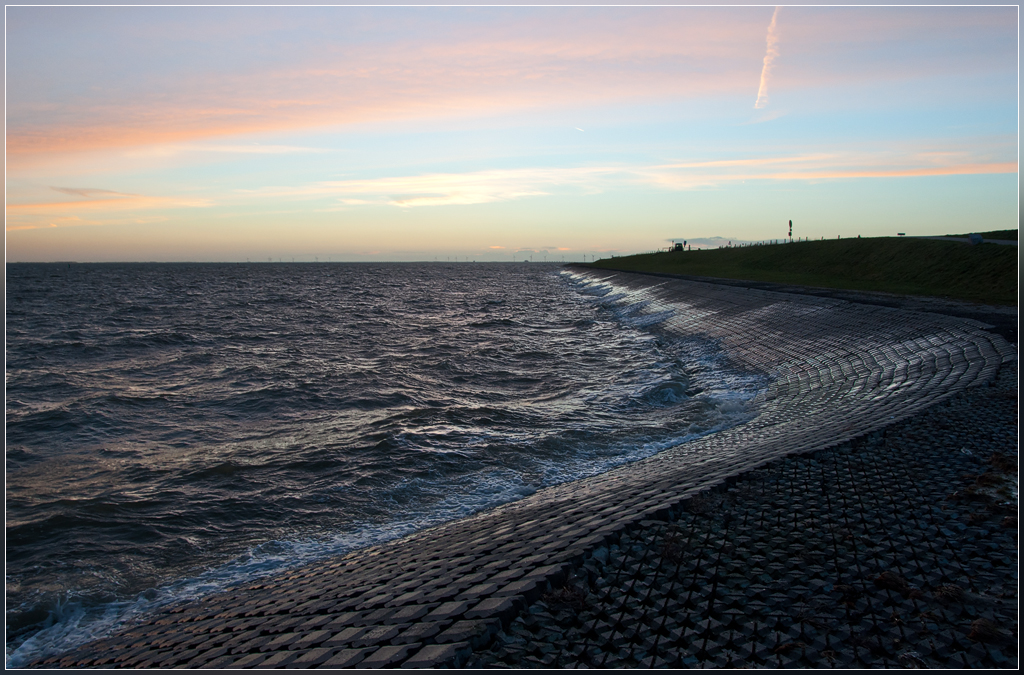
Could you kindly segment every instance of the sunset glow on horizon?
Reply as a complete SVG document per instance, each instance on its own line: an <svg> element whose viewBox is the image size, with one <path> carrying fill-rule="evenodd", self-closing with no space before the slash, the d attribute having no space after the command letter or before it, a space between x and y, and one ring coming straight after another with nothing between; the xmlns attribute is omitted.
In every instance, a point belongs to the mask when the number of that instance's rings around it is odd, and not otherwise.
<svg viewBox="0 0 1024 675"><path fill-rule="evenodd" d="M151 261L523 259L531 254L557 260L654 250L677 238L773 239L785 236L789 219L798 237L925 235L1017 228L1018 217L1017 7L1009 7L248 7L64 7L7 7L7 261Z"/></svg>

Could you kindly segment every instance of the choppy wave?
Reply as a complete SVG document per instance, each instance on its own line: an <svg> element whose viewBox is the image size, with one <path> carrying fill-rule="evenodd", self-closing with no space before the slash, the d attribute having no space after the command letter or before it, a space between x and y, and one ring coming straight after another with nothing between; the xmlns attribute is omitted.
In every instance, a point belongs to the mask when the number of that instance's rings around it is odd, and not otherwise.
<svg viewBox="0 0 1024 675"><path fill-rule="evenodd" d="M714 343L669 337L657 328L671 313L654 311L610 289L541 265L8 265L7 473L8 666L17 666L87 641L163 604L193 598L263 575L384 541L526 496L543 487L598 473L743 421L755 413L746 405L765 384L757 374L736 372Z"/></svg>

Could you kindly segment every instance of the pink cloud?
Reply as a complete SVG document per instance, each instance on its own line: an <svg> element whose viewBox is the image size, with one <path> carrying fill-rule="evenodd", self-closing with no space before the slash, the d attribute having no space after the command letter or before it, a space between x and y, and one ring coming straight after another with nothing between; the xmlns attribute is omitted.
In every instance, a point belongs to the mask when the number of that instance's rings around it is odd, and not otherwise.
<svg viewBox="0 0 1024 675"><path fill-rule="evenodd" d="M60 31L40 31L38 38L52 39L47 59L33 58L41 46L21 39L34 8L12 9L8 94L7 152L10 166L15 169L40 156L101 149L178 145L242 134L282 132L369 122L458 118L548 109L754 95L770 81L776 91L884 82L899 79L993 72L993 67L1016 69L1016 9L1011 7L934 8L862 8L790 7L778 18L766 7L695 8L691 7L595 8L435 8L376 10L347 8L246 12L180 8L131 16L151 18L130 22L118 8L46 8L50 18L73 11L100 40L109 40L114 69L89 71L90 60L73 50L60 51ZM36 70L22 75L21 63L30 63ZM772 24L766 52L765 25ZM204 22L188 21L201 12Z"/></svg>
<svg viewBox="0 0 1024 675"><path fill-rule="evenodd" d="M98 189L54 188L58 192L86 197L80 200L44 202L8 203L6 207L6 231L56 227L152 222L166 219L165 215L151 212L182 208L201 208L211 206L212 202L206 199L136 195ZM91 218L82 216L91 213Z"/></svg>
<svg viewBox="0 0 1024 675"><path fill-rule="evenodd" d="M545 196L559 193L592 194L645 186L673 190L681 190L753 180L804 181L835 179L1014 173L1018 170L1016 162L993 158L985 152L957 150L922 150L907 147L880 151L813 153L698 161L681 161L651 165L616 165L573 167L539 167L454 173L436 173L335 181L325 181L292 187L271 188L243 193L244 198L280 201L284 199L315 199L331 196L346 204L389 205L404 208L482 204Z"/></svg>
<svg viewBox="0 0 1024 675"><path fill-rule="evenodd" d="M1019 165L1014 161L1001 161L981 158L976 154L961 151L891 152L864 152L857 153L821 153L801 155L667 164L640 169L636 172L648 183L669 189L686 189L752 180L801 181L860 178L897 178L901 177L1016 173Z"/></svg>
<svg viewBox="0 0 1024 675"><path fill-rule="evenodd" d="M131 87L114 82L57 102L44 90L22 91L16 83L8 97L8 153L16 160L23 155L146 145L181 143L230 135L342 125L371 121L473 116L538 108L605 104L742 92L756 82L757 41L763 40L763 11L620 9L504 12L505 21L467 23L459 20L463 12L451 11L420 30L351 43L341 40L312 44L310 50L290 49L271 66L258 59L258 67L209 65L203 69L160 72Z"/></svg>

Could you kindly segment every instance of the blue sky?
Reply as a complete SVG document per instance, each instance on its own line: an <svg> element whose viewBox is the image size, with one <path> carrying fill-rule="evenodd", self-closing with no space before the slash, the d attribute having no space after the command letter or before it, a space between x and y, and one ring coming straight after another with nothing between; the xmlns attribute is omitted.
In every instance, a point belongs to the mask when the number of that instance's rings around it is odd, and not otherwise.
<svg viewBox="0 0 1024 675"><path fill-rule="evenodd" d="M7 7L7 260L346 260L519 259L531 253L569 260L657 249L675 238L769 239L783 237L792 218L795 236L834 237L979 231L1017 227L1017 7L560 7L390 7Z"/></svg>

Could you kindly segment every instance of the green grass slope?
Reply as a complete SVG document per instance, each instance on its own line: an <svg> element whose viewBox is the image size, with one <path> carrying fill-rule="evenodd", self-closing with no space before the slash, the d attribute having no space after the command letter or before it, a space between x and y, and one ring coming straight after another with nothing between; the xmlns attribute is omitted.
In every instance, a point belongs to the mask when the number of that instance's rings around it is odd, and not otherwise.
<svg viewBox="0 0 1024 675"><path fill-rule="evenodd" d="M652 253L604 259L591 263L592 267L617 270L677 274L782 283L842 289L944 297L983 303L1012 305L1017 303L1017 247L992 244L971 245L936 240L896 238L874 238L798 242L787 244L679 252Z"/></svg>

